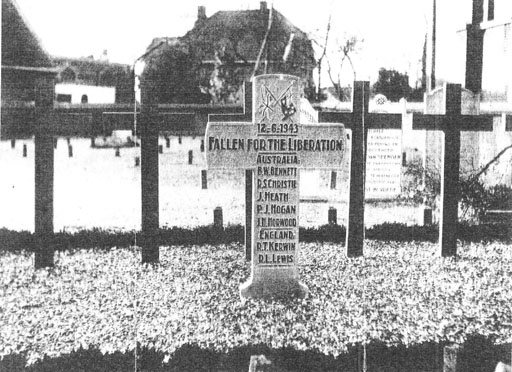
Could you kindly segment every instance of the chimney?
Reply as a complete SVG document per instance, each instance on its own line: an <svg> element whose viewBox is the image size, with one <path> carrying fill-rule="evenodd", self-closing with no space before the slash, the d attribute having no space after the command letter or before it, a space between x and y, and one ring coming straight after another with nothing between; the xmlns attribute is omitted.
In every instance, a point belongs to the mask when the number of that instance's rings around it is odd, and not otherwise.
<svg viewBox="0 0 512 372"><path fill-rule="evenodd" d="M484 19L484 1L482 0L473 0L472 13L472 24L480 24Z"/></svg>
<svg viewBox="0 0 512 372"><path fill-rule="evenodd" d="M472 17L472 23L466 26L466 53L465 88L470 90L475 93L481 91L482 87L483 61L483 49L485 29L481 29L480 22L484 21L484 0L473 0Z"/></svg>
<svg viewBox="0 0 512 372"><path fill-rule="evenodd" d="M106 49L104 49L102 55L100 56L100 60L103 61L108 61L108 50Z"/></svg>
<svg viewBox="0 0 512 372"><path fill-rule="evenodd" d="M266 12L267 10L267 2L265 1L260 1L260 11L262 12Z"/></svg>
<svg viewBox="0 0 512 372"><path fill-rule="evenodd" d="M201 21L205 20L207 18L206 15L206 10L205 6L198 6L198 11L197 20L198 22Z"/></svg>

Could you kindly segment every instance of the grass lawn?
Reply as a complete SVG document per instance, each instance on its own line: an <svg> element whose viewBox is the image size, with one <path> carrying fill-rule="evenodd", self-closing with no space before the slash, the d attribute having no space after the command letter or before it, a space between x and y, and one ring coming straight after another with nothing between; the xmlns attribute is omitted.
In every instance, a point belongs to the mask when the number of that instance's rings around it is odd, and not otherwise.
<svg viewBox="0 0 512 372"><path fill-rule="evenodd" d="M172 361L174 353L187 345L214 352L225 352L252 345L265 345L272 349L308 350L335 358L342 355L355 345L377 343L410 347L431 342L463 342L472 336L481 336L497 344L512 343L512 246L502 243L470 243L459 245L459 258L436 258L437 244L421 242L406 243L366 241L365 257L354 259L343 258L343 246L327 243L300 243L300 276L311 292L304 300L292 299L285 302L241 301L237 288L249 275L250 270L241 245L161 247L161 264L155 267L141 265L139 249L83 250L56 253L56 267L52 270L33 271L32 257L27 254L0 253L0 356L23 355L30 365L45 356L53 358L82 349L98 349L103 353L132 352L137 344L165 355L165 361Z"/></svg>

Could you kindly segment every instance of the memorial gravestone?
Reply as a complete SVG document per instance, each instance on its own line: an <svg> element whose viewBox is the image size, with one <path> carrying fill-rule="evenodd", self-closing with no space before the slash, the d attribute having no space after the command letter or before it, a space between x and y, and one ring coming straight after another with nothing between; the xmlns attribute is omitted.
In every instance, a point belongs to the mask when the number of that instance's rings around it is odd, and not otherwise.
<svg viewBox="0 0 512 372"><path fill-rule="evenodd" d="M250 279L240 287L241 297L254 297L263 298L295 296L304 296L308 289L300 282L297 267L299 255L299 170L309 168L325 168L332 169L341 167L346 150L344 126L340 124L325 124L303 125L299 122L300 104L299 78L285 75L263 75L255 78L253 85L253 123L233 122L209 122L205 136L207 149L206 157L208 168L254 168L253 187L252 262Z"/></svg>

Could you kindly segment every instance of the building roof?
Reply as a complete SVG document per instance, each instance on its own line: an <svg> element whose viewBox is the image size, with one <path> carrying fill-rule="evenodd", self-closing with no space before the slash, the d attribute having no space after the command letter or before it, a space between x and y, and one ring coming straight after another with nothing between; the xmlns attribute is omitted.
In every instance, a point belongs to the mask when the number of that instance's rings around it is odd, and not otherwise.
<svg viewBox="0 0 512 372"><path fill-rule="evenodd" d="M2 68L24 69L32 71L52 71L53 64L50 55L46 52L41 43L23 16L19 8L14 0L2 0Z"/></svg>
<svg viewBox="0 0 512 372"><path fill-rule="evenodd" d="M73 82L83 84L102 86L116 86L120 79L130 78L131 74L131 66L126 64L112 63L105 60L96 60L91 57L82 58L54 57L54 62L59 72L58 82Z"/></svg>
<svg viewBox="0 0 512 372"><path fill-rule="evenodd" d="M257 58L268 27L269 14L272 10L272 22L267 41L266 59L271 60L282 60L287 46L290 42L290 38L293 33L293 45L292 52L297 56L301 56L314 61L313 51L310 40L305 33L295 26L278 11L274 9L267 9L266 3L262 1L260 9L254 10L228 11L220 11L207 18L201 15L201 6L199 16L193 29L188 32L182 39L190 44L203 62L214 61L219 50L224 51L237 61L242 62L254 62Z"/></svg>

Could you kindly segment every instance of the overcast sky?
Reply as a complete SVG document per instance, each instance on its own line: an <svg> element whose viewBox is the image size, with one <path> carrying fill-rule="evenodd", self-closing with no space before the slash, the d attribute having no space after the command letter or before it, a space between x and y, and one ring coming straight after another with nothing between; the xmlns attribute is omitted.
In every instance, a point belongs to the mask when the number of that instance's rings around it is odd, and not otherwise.
<svg viewBox="0 0 512 372"><path fill-rule="evenodd" d="M259 9L259 1L251 0L190 0L186 1L156 0L133 1L125 0L16 0L27 20L51 55L68 57L99 56L104 49L108 50L109 61L130 64L141 55L154 37L165 36L182 36L192 27L197 16L197 5L205 5L208 17L220 10ZM332 13L332 24L331 43L348 35L355 35L364 39L359 54L355 59L359 79L374 79L380 67L393 68L403 72L414 71L421 57L424 37L428 24L432 0L362 0L348 1L319 0L309 1L275 0L272 5L303 31L323 39L329 14ZM451 0L443 2L451 4L454 9L466 0Z"/></svg>

